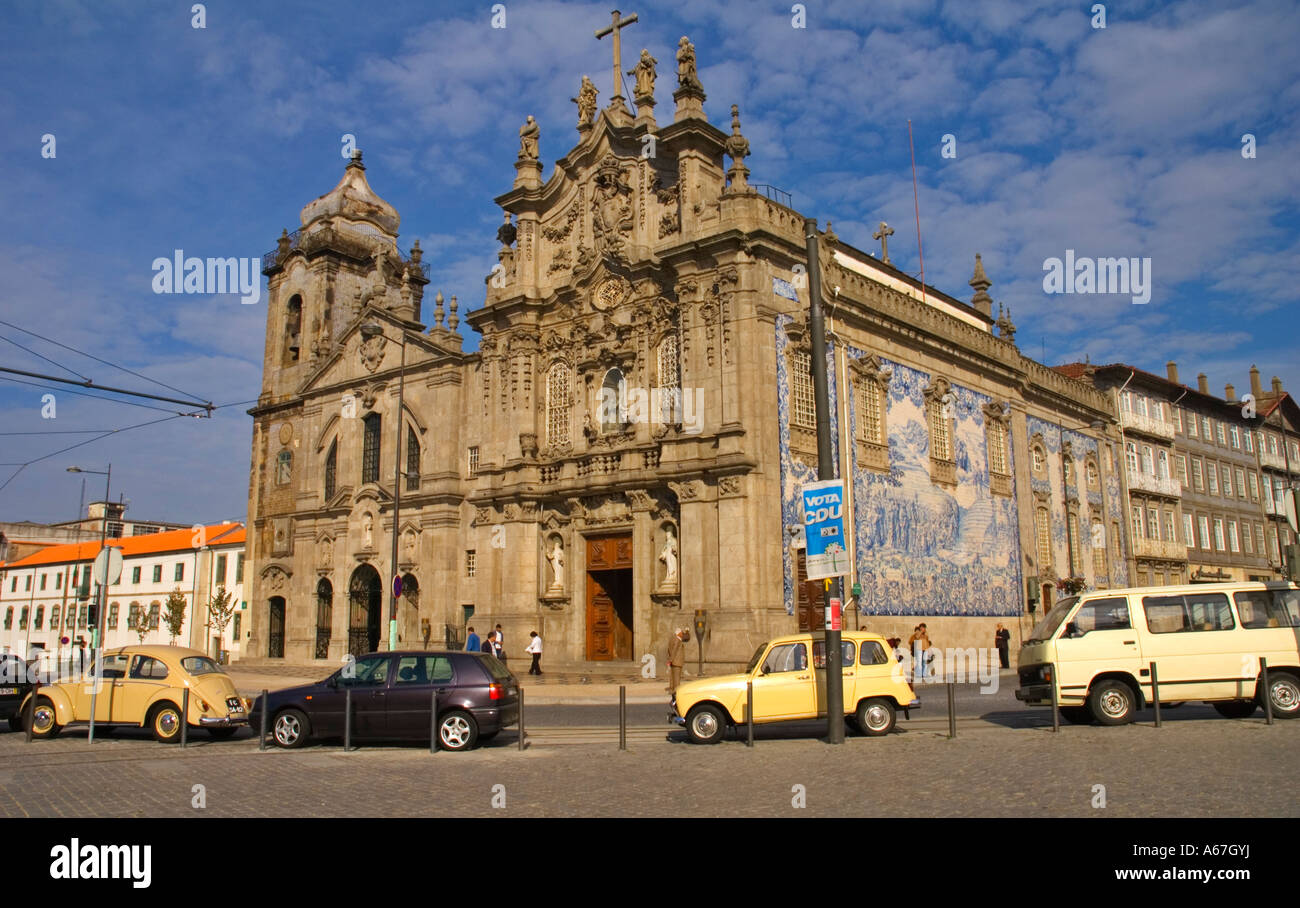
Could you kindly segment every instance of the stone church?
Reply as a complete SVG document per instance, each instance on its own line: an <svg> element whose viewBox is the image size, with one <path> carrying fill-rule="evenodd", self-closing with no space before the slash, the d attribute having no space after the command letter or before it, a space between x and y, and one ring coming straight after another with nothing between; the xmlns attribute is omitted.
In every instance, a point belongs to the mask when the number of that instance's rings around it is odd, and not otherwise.
<svg viewBox="0 0 1300 908"><path fill-rule="evenodd" d="M585 75L577 95L576 144L544 175L540 125L530 116L520 131L513 185L495 200L503 212L497 260L476 308L438 293L428 307L429 262L398 245L399 214L372 190L358 152L334 189L301 209L301 226L263 260L269 288L263 386L254 416L249 512L253 617L248 656L299 662L387 648L393 575L403 578L395 608L401 647L435 646L501 624L508 653L521 654L531 629L543 635L548 663L635 662L663 652L674 629L704 617L705 634L687 652L716 665L744 662L763 639L820 622L820 584L804 582L799 485L817 476L804 217L780 190L750 183L739 110L731 106L730 133L708 122L692 43L680 39L671 114L656 116L656 59L641 51L630 110L617 77L608 105ZM1099 587L1124 583L1123 509L1115 466L1114 407L1104 394L1021 355L1008 309L993 318L989 279L976 255L969 303L925 285L890 264L884 223L879 257L840 242L829 225L817 233L827 316L835 471L850 480L849 625L905 636L924 619L937 646L989 646L995 620L1025 631L1067 575ZM477 350L466 351L463 324L480 334Z"/></svg>

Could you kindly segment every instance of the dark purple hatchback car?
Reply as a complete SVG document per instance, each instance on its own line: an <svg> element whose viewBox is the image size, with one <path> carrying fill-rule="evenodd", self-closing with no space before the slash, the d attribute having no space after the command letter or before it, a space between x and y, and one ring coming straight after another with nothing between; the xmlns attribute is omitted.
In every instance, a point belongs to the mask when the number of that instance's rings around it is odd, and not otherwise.
<svg viewBox="0 0 1300 908"><path fill-rule="evenodd" d="M365 654L319 683L271 692L267 699L268 724L275 744L287 748L300 747L309 740L344 737L346 692L351 689L353 740L430 740L432 698L436 691L439 747L448 750L467 750L518 721L519 683L505 665L489 654L469 652L421 651ZM255 730L260 728L262 702L255 699L248 724Z"/></svg>

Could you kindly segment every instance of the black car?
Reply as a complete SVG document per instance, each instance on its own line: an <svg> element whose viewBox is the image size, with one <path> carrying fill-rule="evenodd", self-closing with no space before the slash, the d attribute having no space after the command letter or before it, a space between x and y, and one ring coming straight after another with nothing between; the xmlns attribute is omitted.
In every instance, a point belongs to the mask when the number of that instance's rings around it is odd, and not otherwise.
<svg viewBox="0 0 1300 908"><path fill-rule="evenodd" d="M21 705L34 686L34 662L30 669L28 663L15 655L7 653L0 656L0 720L7 720L9 727L12 731L21 731L24 727Z"/></svg>
<svg viewBox="0 0 1300 908"><path fill-rule="evenodd" d="M436 691L439 747L448 750L467 750L518 721L519 683L506 666L490 654L446 651L399 651L363 655L318 683L271 692L267 699L268 724L275 744L287 748L300 747L310 739L340 738L344 736L346 693L351 690L353 740L430 740L433 697ZM250 727L260 730L263 705L259 696L250 712Z"/></svg>

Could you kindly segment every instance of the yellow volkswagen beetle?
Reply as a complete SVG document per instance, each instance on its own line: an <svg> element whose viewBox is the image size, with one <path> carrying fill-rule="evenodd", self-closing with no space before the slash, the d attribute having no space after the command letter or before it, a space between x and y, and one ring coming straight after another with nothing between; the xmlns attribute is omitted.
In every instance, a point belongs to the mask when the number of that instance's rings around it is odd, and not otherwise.
<svg viewBox="0 0 1300 908"><path fill-rule="evenodd" d="M680 683L672 702L671 722L685 727L693 743L719 742L729 727L745 723L748 681L753 683L754 724L814 719L826 716L825 632L815 632L778 637L759 646L744 672ZM843 703L846 716L852 716L862 733L869 736L885 735L894 728L897 710L919 709L920 701L904 678L891 647L882 636L864 631L842 632Z"/></svg>
<svg viewBox="0 0 1300 908"><path fill-rule="evenodd" d="M66 726L90 722L92 691L95 695L95 725L149 727L159 742L170 743L180 741L184 689L189 688L188 726L206 729L216 739L228 738L241 726L247 724L248 704L237 693L231 678L209 657L195 649L159 645L135 645L103 652L100 671L90 670L84 677L41 686L34 692L35 706L32 715L32 732L34 737L53 738Z"/></svg>

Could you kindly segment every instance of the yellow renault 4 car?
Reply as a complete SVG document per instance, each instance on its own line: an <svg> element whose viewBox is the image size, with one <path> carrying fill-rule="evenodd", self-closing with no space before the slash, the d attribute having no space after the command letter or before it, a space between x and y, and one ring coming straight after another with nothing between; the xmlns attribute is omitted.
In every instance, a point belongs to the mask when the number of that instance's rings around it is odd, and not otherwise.
<svg viewBox="0 0 1300 908"><path fill-rule="evenodd" d="M239 696L231 679L210 657L195 649L157 645L136 645L105 651L98 671L93 670L84 677L41 686L36 690L31 732L35 737L52 738L68 725L90 722L92 691L95 691L95 725L149 727L158 741L166 743L180 741L184 689L189 688L188 725L206 729L215 739L227 738L247 722L247 703Z"/></svg>
<svg viewBox="0 0 1300 908"><path fill-rule="evenodd" d="M680 683L673 699L669 721L685 727L692 741L707 744L719 742L728 728L746 722L747 682L753 682L754 724L814 719L826 716L825 632L813 632L778 637L758 647L744 672ZM919 709L921 703L903 676L893 651L882 636L864 631L844 631L841 638L844 715L853 716L863 735L882 736L894 729L897 710Z"/></svg>

